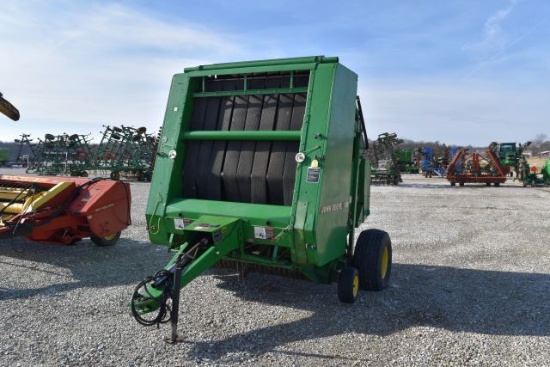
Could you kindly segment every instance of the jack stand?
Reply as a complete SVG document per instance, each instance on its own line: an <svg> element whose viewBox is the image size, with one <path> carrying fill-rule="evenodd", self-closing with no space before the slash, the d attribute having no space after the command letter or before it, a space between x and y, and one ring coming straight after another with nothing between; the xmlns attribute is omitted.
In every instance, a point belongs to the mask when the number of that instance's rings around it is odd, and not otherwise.
<svg viewBox="0 0 550 367"><path fill-rule="evenodd" d="M172 307L171 314L171 334L170 338L165 338L165 342L169 344L175 344L179 342L183 341L183 337L178 334L177 330L179 311L180 296L181 284L181 276L183 267L180 261L177 261L175 269L173 283Z"/></svg>

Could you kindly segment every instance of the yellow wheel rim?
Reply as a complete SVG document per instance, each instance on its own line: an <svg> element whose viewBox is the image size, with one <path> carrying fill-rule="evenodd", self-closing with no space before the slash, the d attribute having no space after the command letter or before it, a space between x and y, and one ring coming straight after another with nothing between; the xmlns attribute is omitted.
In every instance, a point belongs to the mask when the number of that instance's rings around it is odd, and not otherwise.
<svg viewBox="0 0 550 367"><path fill-rule="evenodd" d="M357 274L353 279L353 294L354 298L358 296L357 295L359 290L359 278Z"/></svg>
<svg viewBox="0 0 550 367"><path fill-rule="evenodd" d="M110 241L114 239L117 235L116 231L115 233L111 234L113 235L105 236L104 238L105 240Z"/></svg>
<svg viewBox="0 0 550 367"><path fill-rule="evenodd" d="M389 263L389 251L387 246L385 246L383 250L382 255L380 270L380 275L382 279L385 279L388 269Z"/></svg>

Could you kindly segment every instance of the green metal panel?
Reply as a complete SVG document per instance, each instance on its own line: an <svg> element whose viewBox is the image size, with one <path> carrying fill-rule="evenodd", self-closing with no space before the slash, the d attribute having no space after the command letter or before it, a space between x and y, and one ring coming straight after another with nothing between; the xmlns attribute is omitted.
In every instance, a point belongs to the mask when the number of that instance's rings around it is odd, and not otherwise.
<svg viewBox="0 0 550 367"><path fill-rule="evenodd" d="M300 131L222 131L224 132L216 131L193 131L182 134L182 140L214 140L237 141L249 140L258 141L300 141L301 133Z"/></svg>
<svg viewBox="0 0 550 367"><path fill-rule="evenodd" d="M321 266L345 254L348 230L347 223L349 215L350 193L352 174L352 166L353 144L355 129L355 102L357 87L357 75L340 64L320 65L317 71L319 77L314 79L314 83L319 83L311 97L315 104L312 103L311 122L310 128L314 134L320 133L322 136L324 151L315 153L318 159L322 177L318 189L318 202L313 211L317 219L313 229L316 239L316 247L309 250L316 253L316 265ZM316 184L308 184L308 190L312 190Z"/></svg>
<svg viewBox="0 0 550 367"><path fill-rule="evenodd" d="M314 57L290 58L267 60L248 61L229 63L222 63L210 65L203 65L195 67L185 68L185 72L196 72L196 75L216 75L238 73L246 73L252 71L256 71L261 68L261 72L301 70L314 69L319 63L337 63L339 58L335 57L313 56ZM201 71L206 73L200 73Z"/></svg>

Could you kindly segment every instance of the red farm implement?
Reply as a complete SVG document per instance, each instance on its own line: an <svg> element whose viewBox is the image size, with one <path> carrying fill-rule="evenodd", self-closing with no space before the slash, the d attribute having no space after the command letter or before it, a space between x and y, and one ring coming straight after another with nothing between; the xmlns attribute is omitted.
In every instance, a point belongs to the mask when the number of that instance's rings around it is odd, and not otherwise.
<svg viewBox="0 0 550 367"><path fill-rule="evenodd" d="M488 186L492 185L497 186L506 181L508 170L500 161L493 150L487 149L484 156L477 152L470 154L467 149L463 148L458 150L447 167L446 177L454 187L458 182L461 187L466 183L484 183Z"/></svg>
<svg viewBox="0 0 550 367"><path fill-rule="evenodd" d="M71 245L84 238L90 237L93 242L101 246L113 245L117 241L122 230L130 224L130 189L128 184L118 181L61 177L51 177L11 176L1 175L0 180L0 239L22 236L34 241L66 245Z"/></svg>
<svg viewBox="0 0 550 367"><path fill-rule="evenodd" d="M70 245L88 237L99 246L108 246L117 243L123 229L130 225L130 209L131 197L129 184L118 181L62 177L20 176L0 175L0 239L12 238L21 236L34 241L66 245ZM0 112L13 120L19 120L19 112L11 103L4 99L0 92ZM75 136L66 141L74 142L79 136Z"/></svg>

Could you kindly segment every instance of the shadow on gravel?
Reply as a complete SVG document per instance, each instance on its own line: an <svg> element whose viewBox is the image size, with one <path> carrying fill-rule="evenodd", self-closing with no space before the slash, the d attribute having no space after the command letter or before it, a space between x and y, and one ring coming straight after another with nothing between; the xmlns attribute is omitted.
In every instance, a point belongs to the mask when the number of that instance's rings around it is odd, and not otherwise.
<svg viewBox="0 0 550 367"><path fill-rule="evenodd" d="M438 183L433 184L431 183L401 183L395 187L408 188L433 189L463 190L466 189L486 189L491 190L496 189L500 190L517 189L524 189L523 187L517 184L510 185L503 184L498 187L494 187L492 184L490 187L482 183L468 183L463 186L457 185L452 187L449 182L444 183L441 181Z"/></svg>
<svg viewBox="0 0 550 367"><path fill-rule="evenodd" d="M336 296L336 286L323 285L259 274L251 274L240 284L234 276L217 275L222 281L219 286L248 301L305 310L312 315L293 322L281 323L276 321L262 328L256 329L214 342L191 342L191 356L216 359L232 353L245 350L255 355L269 353L294 353L282 350L285 345L299 341L352 333L365 335L387 336L414 327L424 327L445 329L452 332L510 336L550 336L550 274L535 274L461 269L449 267L394 264L392 286L382 292L373 293L361 291L356 303L352 305L340 304ZM324 359L345 359L346 355L330 355L330 351L318 351L307 356ZM360 341L368 343L363 336Z"/></svg>
<svg viewBox="0 0 550 367"><path fill-rule="evenodd" d="M0 300L28 298L34 296L49 295L81 288L99 288L130 284L136 284L153 269L163 267L168 256L166 249L160 249L147 243L123 238L114 246L108 247L101 247L97 246L87 239L73 246L64 246L43 244L29 241L21 238L0 241L0 269L3 275L0 285ZM37 288L17 288L17 278L27 278L36 279ZM23 284L33 283L27 280Z"/></svg>

